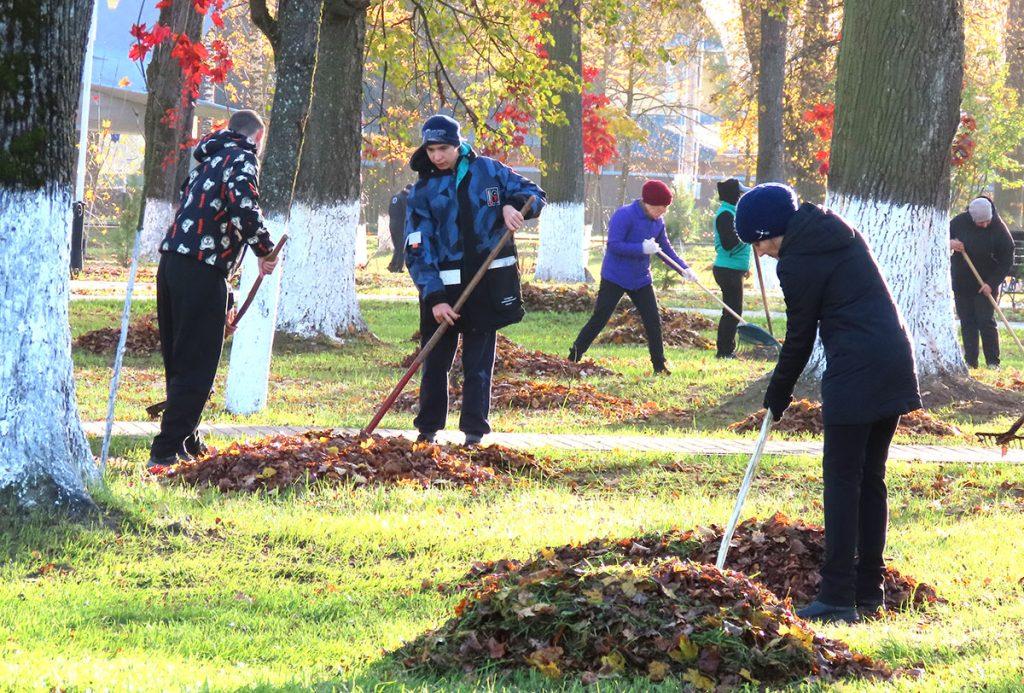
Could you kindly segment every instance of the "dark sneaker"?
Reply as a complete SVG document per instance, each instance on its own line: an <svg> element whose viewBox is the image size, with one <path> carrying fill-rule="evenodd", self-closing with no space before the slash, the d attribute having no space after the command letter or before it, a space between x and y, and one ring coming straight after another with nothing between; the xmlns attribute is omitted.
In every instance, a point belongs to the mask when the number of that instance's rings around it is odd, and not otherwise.
<svg viewBox="0 0 1024 693"><path fill-rule="evenodd" d="M482 436L474 434L468 434L468 432L465 436L464 446L470 448L479 447L482 441Z"/></svg>
<svg viewBox="0 0 1024 693"><path fill-rule="evenodd" d="M852 607L833 606L816 600L807 606L797 611L797 616L805 620L823 623L834 623L838 622L855 623L859 622L859 616L856 608Z"/></svg>
<svg viewBox="0 0 1024 693"><path fill-rule="evenodd" d="M157 475L163 474L182 461L187 461L193 458L182 453L162 457L155 457L151 456L146 465L147 471L152 474Z"/></svg>
<svg viewBox="0 0 1024 693"><path fill-rule="evenodd" d="M864 601L858 600L857 607L858 616L862 619L880 618L885 612L884 604L882 601L868 600Z"/></svg>
<svg viewBox="0 0 1024 693"><path fill-rule="evenodd" d="M655 375L670 376L671 372L664 364L659 367L655 367L654 371Z"/></svg>
<svg viewBox="0 0 1024 693"><path fill-rule="evenodd" d="M185 450L191 457L196 458L204 456L208 453L208 446L202 440L194 441L194 442L187 439L184 446Z"/></svg>
<svg viewBox="0 0 1024 693"><path fill-rule="evenodd" d="M719 359L737 359L737 357L735 353L731 353L729 354L716 354L716 358Z"/></svg>
<svg viewBox="0 0 1024 693"><path fill-rule="evenodd" d="M1000 364L999 362L995 362L993 363L988 363L987 365L987 369L992 370L999 370L1000 368Z"/></svg>
<svg viewBox="0 0 1024 693"><path fill-rule="evenodd" d="M416 439L416 442L425 443L434 443L436 432L420 432Z"/></svg>

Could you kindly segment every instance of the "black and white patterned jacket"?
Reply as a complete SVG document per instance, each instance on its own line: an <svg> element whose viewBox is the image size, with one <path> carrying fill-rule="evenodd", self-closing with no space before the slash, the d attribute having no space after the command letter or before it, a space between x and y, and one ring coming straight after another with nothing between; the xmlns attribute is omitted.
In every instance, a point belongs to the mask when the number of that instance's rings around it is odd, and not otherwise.
<svg viewBox="0 0 1024 693"><path fill-rule="evenodd" d="M244 243L251 246L256 255L262 257L271 252L274 246L265 227L264 219L258 203L259 195L258 181L259 167L255 143L246 136L230 130L223 130L207 136L195 149L194 156L198 163L182 186L181 202L173 223L159 248L162 253L176 252L212 266L229 275L238 261Z"/></svg>

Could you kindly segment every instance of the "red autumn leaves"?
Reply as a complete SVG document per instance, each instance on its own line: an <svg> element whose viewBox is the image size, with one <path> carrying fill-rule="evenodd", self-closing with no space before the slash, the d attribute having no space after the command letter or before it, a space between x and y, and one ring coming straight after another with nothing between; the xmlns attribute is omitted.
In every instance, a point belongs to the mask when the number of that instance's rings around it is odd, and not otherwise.
<svg viewBox="0 0 1024 693"><path fill-rule="evenodd" d="M129 57L132 61L142 63L151 50L166 42L172 43L171 57L177 61L183 73L182 104L198 99L200 86L205 78L214 83L223 83L233 65L226 45L221 41L214 40L209 47L200 41L194 42L185 34L176 34L166 24L156 23L151 29L145 23L133 25L130 32L135 41L129 51ZM204 16L209 13L212 21L218 27L223 27L222 11L225 0L193 0L193 7L197 13ZM155 7L162 10L170 7L173 0L160 0Z"/></svg>

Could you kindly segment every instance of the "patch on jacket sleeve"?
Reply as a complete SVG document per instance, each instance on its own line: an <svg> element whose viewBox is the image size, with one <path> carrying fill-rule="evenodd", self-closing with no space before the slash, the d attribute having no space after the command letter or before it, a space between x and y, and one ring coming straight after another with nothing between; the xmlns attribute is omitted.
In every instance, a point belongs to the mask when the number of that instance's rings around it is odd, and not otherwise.
<svg viewBox="0 0 1024 693"><path fill-rule="evenodd" d="M500 191L498 187L490 187L485 190L485 196L488 207L494 207L500 205Z"/></svg>

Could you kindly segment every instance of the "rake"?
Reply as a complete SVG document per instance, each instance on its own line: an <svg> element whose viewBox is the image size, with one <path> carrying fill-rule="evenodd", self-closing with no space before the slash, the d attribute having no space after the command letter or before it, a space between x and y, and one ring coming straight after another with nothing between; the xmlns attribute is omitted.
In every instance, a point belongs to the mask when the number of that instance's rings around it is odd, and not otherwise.
<svg viewBox="0 0 1024 693"><path fill-rule="evenodd" d="M762 328L746 321L715 294L694 279L695 284L717 302L738 321L737 333L742 340L750 343L781 348L781 343L770 334ZM681 275L683 274L683 269L662 251L658 250L657 254L667 265Z"/></svg>

